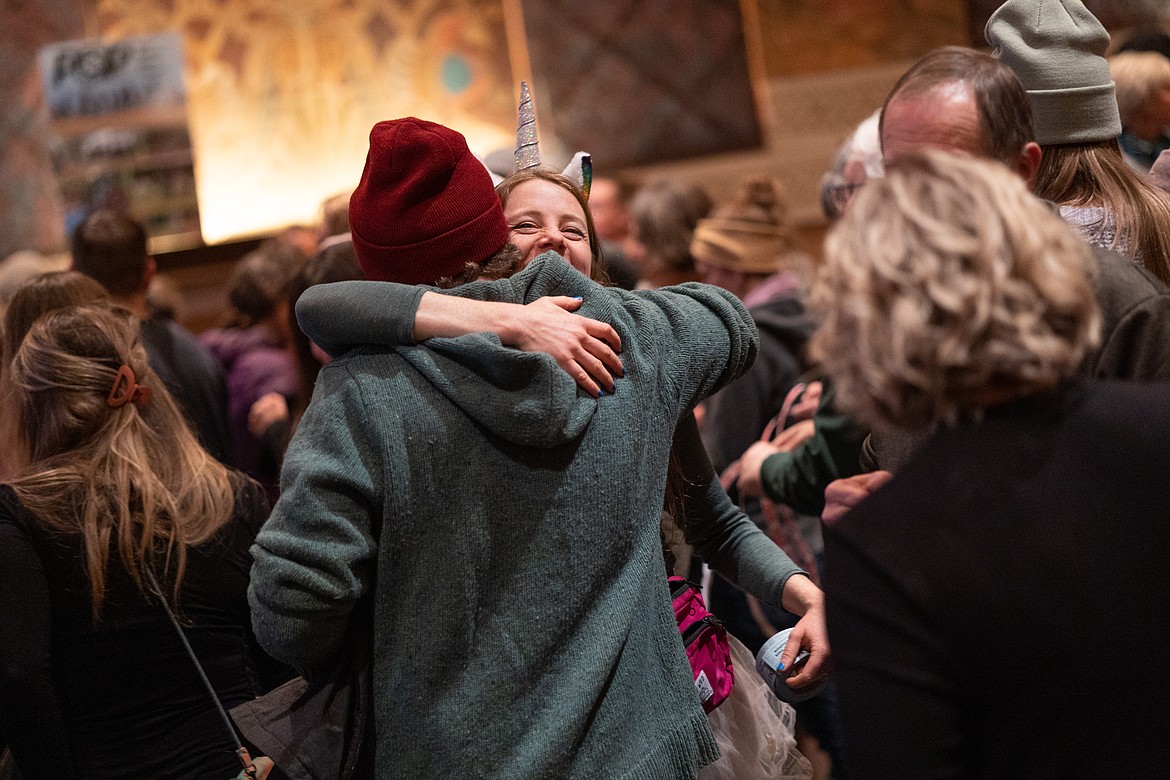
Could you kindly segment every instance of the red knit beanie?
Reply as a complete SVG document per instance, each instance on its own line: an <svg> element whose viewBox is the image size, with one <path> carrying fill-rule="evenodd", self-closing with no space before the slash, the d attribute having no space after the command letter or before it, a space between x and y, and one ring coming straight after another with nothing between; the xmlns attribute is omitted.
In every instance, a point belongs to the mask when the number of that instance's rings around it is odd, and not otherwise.
<svg viewBox="0 0 1170 780"><path fill-rule="evenodd" d="M509 231L488 171L470 152L463 135L444 126L412 117L376 123L370 134L370 147L362 177L350 200L349 215L353 244L366 279L414 284L431 284L443 277L457 275L468 262L484 262L506 244Z"/></svg>

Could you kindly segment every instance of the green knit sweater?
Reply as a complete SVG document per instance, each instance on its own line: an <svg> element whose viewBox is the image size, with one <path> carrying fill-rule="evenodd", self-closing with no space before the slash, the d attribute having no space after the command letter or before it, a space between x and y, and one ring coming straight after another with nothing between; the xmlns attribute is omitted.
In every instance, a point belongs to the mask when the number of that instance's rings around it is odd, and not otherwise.
<svg viewBox="0 0 1170 780"><path fill-rule="evenodd" d="M354 602L369 592L373 596L378 776L382 777L691 778L718 753L693 686L667 595L657 528L670 442L680 413L742 372L754 357L757 336L747 313L732 295L699 284L639 295L599 287L558 259L544 258L509 280L471 285L459 293L521 304L545 293L584 296L583 314L612 323L621 336L628 375L613 396L591 399L548 357L506 349L491 335L431 340L424 346L356 350L323 368L313 399L286 454L281 498L257 539L250 597L256 634L269 653L306 671L322 668L340 652ZM727 534L717 542L731 551L758 543L747 531ZM421 290L405 296L416 306Z"/></svg>

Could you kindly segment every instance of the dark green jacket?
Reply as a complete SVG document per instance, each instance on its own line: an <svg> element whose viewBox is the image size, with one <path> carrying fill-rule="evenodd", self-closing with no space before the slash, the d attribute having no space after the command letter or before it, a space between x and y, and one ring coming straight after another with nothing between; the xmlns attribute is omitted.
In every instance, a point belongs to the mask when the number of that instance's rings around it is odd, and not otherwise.
<svg viewBox="0 0 1170 780"><path fill-rule="evenodd" d="M803 442L791 451L778 453L767 458L761 466L761 479L765 494L774 501L786 504L802 514L820 516L824 508L824 490L834 480L861 473L860 459L862 444L869 431L834 409L835 390L827 378L814 418L815 431L811 438Z"/></svg>

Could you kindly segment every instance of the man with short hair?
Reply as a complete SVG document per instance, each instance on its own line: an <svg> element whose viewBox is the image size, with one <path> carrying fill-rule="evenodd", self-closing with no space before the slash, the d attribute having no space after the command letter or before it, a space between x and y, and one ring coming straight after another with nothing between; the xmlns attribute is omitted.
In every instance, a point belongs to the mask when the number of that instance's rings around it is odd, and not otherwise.
<svg viewBox="0 0 1170 780"><path fill-rule="evenodd" d="M1044 152L1034 139L1032 108L1027 93L1011 68L993 56L964 47L943 47L926 54L895 83L883 106L880 132L884 160L890 161L907 152L926 147L966 153L1001 161L1032 186ZM1095 288L1103 319L1101 346L1086 358L1081 372L1096 378L1170 382L1170 292L1158 279L1130 259L1094 245ZM863 461L869 469L895 470L911 456L919 439L909 436L870 436L863 451ZM827 488L825 518L834 520L874 490L884 477L861 476L836 481Z"/></svg>
<svg viewBox="0 0 1170 780"><path fill-rule="evenodd" d="M1001 161L1032 185L1043 153L1033 138L1032 113L1026 93L1010 68L990 55L958 47L945 47L923 57L895 85L885 103L881 123L882 156L890 161L906 151L928 147L968 153ZM1131 261L1115 253L1095 248L1097 297L1104 317L1102 347L1085 362L1084 373L1101 378L1170 381L1170 293L1160 281Z"/></svg>
<svg viewBox="0 0 1170 780"><path fill-rule="evenodd" d="M147 237L144 227L130 216L111 209L98 209L86 217L74 231L72 243L72 269L93 278L105 287L114 302L132 311L141 320L141 335L150 365L176 400L203 446L219 461L233 466L231 440L227 425L228 416L225 378L217 361L190 333L171 320L151 318L146 304L147 289L157 270L156 262L147 251Z"/></svg>
<svg viewBox="0 0 1170 780"><path fill-rule="evenodd" d="M630 217L627 205L627 192L622 183L615 179L596 176L592 181L589 194L589 208L601 246L601 251L606 272L612 282L623 289L634 289L639 279L639 268L625 250L630 243Z"/></svg>
<svg viewBox="0 0 1170 780"><path fill-rule="evenodd" d="M1025 92L1011 69L992 57L965 47L949 46L937 49L924 56L900 77L887 96L880 113L879 132L883 159L888 162L907 152L927 147L960 152L1001 161L1031 184L1038 169L1042 153L1032 131L1032 111Z"/></svg>

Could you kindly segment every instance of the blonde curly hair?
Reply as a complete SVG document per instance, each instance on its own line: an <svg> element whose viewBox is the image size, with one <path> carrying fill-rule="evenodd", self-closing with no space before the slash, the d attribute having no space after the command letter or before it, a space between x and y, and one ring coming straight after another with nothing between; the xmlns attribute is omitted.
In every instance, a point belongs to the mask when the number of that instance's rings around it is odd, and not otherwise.
<svg viewBox="0 0 1170 780"><path fill-rule="evenodd" d="M1100 318L1091 281L1091 249L1051 208L1028 192L1023 181L1001 164L935 151L907 155L889 166L885 178L870 182L826 240L826 258L813 289L812 304L822 320L810 349L834 379L842 407L876 428L921 429L940 422L948 424L1000 402L1044 391L1075 374L1087 353L1097 345Z"/></svg>

